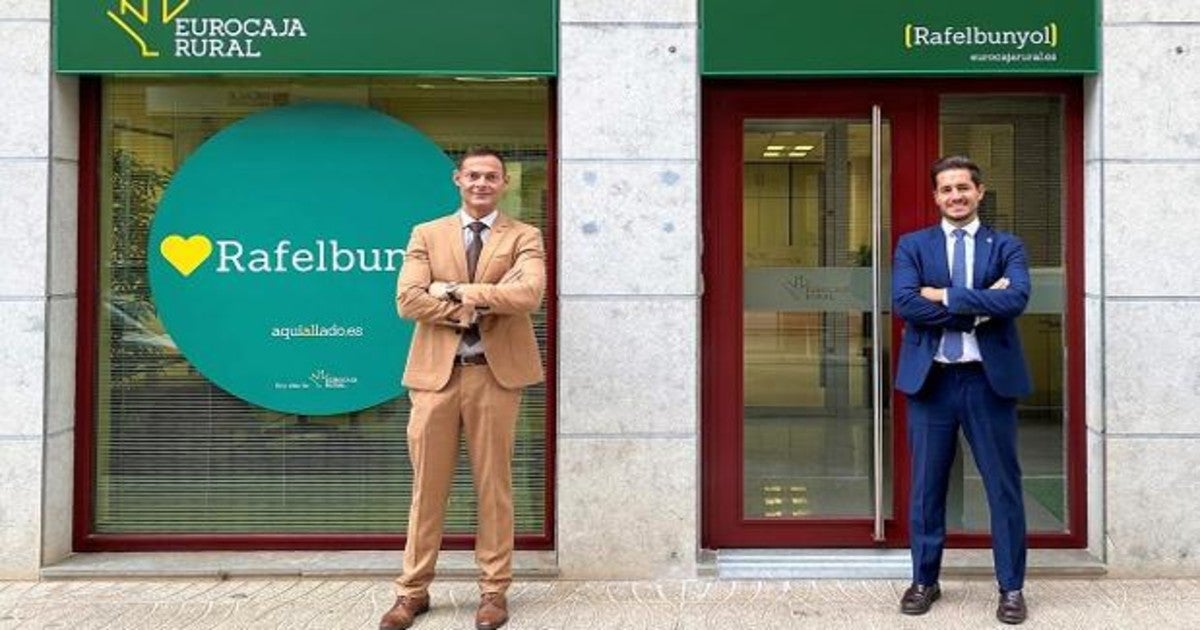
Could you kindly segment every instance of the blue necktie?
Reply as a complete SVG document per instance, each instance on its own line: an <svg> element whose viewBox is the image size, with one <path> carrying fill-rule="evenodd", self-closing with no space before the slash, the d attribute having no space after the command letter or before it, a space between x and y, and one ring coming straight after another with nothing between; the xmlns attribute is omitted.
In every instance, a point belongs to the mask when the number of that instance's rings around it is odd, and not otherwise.
<svg viewBox="0 0 1200 630"><path fill-rule="evenodd" d="M955 239L953 246L953 253L951 265L951 286L958 288L967 288L965 237L966 232L962 229L955 229L952 233ZM963 332L948 330L943 334L943 353L949 361L956 362L962 357L963 349Z"/></svg>

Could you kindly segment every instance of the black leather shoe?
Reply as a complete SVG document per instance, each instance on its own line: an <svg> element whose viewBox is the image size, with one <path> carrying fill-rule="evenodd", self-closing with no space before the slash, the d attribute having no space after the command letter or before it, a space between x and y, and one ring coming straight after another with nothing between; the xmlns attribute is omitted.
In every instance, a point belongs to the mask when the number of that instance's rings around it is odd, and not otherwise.
<svg viewBox="0 0 1200 630"><path fill-rule="evenodd" d="M1027 608L1021 590L1014 590L1012 591L1001 591L996 616L999 621L1008 624L1021 624L1027 619Z"/></svg>
<svg viewBox="0 0 1200 630"><path fill-rule="evenodd" d="M901 613L908 615L921 615L928 612L936 600L940 598L940 588L938 584L924 585L913 583L905 592L901 600Z"/></svg>

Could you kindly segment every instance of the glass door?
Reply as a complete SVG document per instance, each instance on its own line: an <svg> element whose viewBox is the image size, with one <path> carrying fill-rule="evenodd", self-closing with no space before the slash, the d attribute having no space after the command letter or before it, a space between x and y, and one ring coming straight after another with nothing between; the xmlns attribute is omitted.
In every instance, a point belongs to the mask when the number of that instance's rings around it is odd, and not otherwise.
<svg viewBox="0 0 1200 630"><path fill-rule="evenodd" d="M808 97L794 88L784 95L744 90L708 96L705 158L716 161L707 165L706 217L706 256L706 325L721 329L717 335L705 334L709 365L722 375L706 380L706 414L715 414L721 449L706 453L706 462L736 474L738 483L719 482L711 489L706 532L717 537L714 546L865 546L889 543L901 530L896 454L903 454L903 443L896 443L889 371L893 331L890 321L890 265L894 207L906 188L895 183L895 163L920 159L916 113L899 107L894 94L856 94L826 90Z"/></svg>
<svg viewBox="0 0 1200 630"><path fill-rule="evenodd" d="M1035 390L1019 402L1019 445L1031 546L1080 547L1086 545L1086 429L1083 410L1082 99L1079 82L1052 80L907 80L899 81L708 81L704 88L703 156L704 246L702 449L704 545L708 548L906 546L909 472L903 396L893 391L890 370L902 323L890 313L889 267L896 238L938 221L927 168L939 154L968 154L983 166L988 193L979 211L984 223L1019 236L1026 244L1034 287L1028 307L1017 322ZM948 544L953 547L987 547L990 543L982 483L966 448L951 474L947 509Z"/></svg>
<svg viewBox="0 0 1200 630"><path fill-rule="evenodd" d="M890 124L879 127L882 170L875 173L871 119L746 119L743 123L743 336L743 518L770 519L872 518L878 510L890 516L889 408L879 395L880 376L874 368L888 363L889 345L874 324L891 311L879 285L887 286L888 259L875 260L875 239L888 243L889 204L874 205L873 188L889 189ZM877 472L875 454L879 448L884 465ZM878 414L882 440L876 445Z"/></svg>

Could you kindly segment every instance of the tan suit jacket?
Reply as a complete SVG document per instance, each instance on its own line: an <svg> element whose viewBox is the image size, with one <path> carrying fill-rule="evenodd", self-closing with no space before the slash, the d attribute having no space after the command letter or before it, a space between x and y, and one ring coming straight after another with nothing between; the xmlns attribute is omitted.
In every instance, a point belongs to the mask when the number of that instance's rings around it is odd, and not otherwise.
<svg viewBox="0 0 1200 630"><path fill-rule="evenodd" d="M413 230L397 283L397 303L400 316L417 321L402 383L408 388L435 391L444 387L449 379L463 330L454 325L463 318L469 304L485 313L478 322L489 369L504 388L514 389L540 382L544 374L530 315L540 307L546 280L544 247L540 230L500 213L496 219L481 252L474 279L468 278L462 223L456 213L419 225ZM463 304L436 299L427 292L433 281L460 282Z"/></svg>

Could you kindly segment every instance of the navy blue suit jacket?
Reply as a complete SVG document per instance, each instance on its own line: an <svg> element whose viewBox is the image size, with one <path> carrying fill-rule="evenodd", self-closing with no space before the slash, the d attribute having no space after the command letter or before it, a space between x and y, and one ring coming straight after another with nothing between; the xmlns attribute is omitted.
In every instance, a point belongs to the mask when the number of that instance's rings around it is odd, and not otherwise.
<svg viewBox="0 0 1200 630"><path fill-rule="evenodd" d="M1015 397L1027 395L1032 389L1015 322L1026 307L1031 289L1026 252L1021 241L1013 235L981 226L976 235L973 272L973 289L952 288L946 250L946 236L939 224L904 235L897 244L892 279L893 304L896 314L905 320L895 384L902 393L916 394L923 386L945 329L975 332L986 375L993 390L1000 396ZM919 290L924 286L948 289L949 307L922 297ZM1009 278L1010 285L1004 289L987 289L1001 277ZM976 325L977 316L988 316L988 320Z"/></svg>

